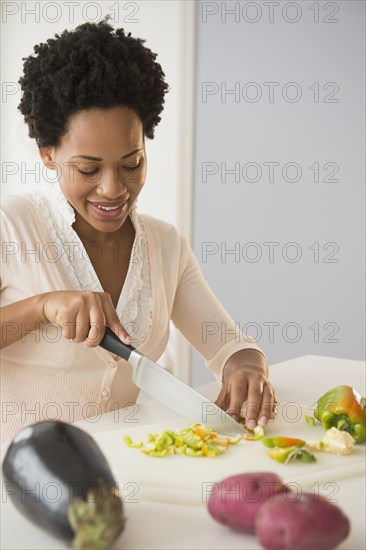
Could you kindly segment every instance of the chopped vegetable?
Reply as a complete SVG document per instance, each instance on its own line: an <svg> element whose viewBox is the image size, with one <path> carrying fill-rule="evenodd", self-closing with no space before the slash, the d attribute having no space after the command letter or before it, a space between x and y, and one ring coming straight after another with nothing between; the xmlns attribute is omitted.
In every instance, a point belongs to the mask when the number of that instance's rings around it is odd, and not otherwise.
<svg viewBox="0 0 366 550"><path fill-rule="evenodd" d="M301 447L305 446L305 441L301 439L292 438L286 437L263 437L261 440L263 444L267 447L271 448L276 447L284 448L293 446L296 447Z"/></svg>
<svg viewBox="0 0 366 550"><path fill-rule="evenodd" d="M258 424L254 429L255 430L250 430L247 426L245 417L241 416L240 415L238 422L238 423L242 425L243 427L247 432L248 433L244 435L244 439L248 440L249 441L255 441L261 439L264 435L264 431L263 426L262 426Z"/></svg>
<svg viewBox="0 0 366 550"><path fill-rule="evenodd" d="M334 454L339 455L348 455L353 453L353 447L355 443L355 439L348 433L340 430L334 427L328 430L322 440L317 442L307 442L306 447L312 450L317 450Z"/></svg>
<svg viewBox="0 0 366 550"><path fill-rule="evenodd" d="M261 440L264 445L270 448L268 455L278 462L287 464L294 459L307 463L315 462L316 460L315 456L311 454L308 450L304 449L306 442L301 439L285 437L263 437Z"/></svg>
<svg viewBox="0 0 366 550"><path fill-rule="evenodd" d="M249 433L244 435L244 439L248 440L249 441L254 441L262 439L264 436L264 431L263 426L259 425L258 425L254 428L253 432L249 432Z"/></svg>
<svg viewBox="0 0 366 550"><path fill-rule="evenodd" d="M298 447L295 453L294 451L294 456L289 459L295 458L300 461L306 463L313 463L317 461L316 457L305 448L300 449Z"/></svg>
<svg viewBox="0 0 366 550"><path fill-rule="evenodd" d="M313 427L316 425L315 419L313 417L306 415L305 416L305 420L307 424Z"/></svg>
<svg viewBox="0 0 366 550"><path fill-rule="evenodd" d="M269 456L278 462L286 464L295 459L305 463L312 463L317 461L314 455L305 449L295 446L282 448L276 447L269 450L268 453Z"/></svg>
<svg viewBox="0 0 366 550"><path fill-rule="evenodd" d="M366 438L366 413L364 403L364 399L351 386L343 385L334 388L326 393L318 399L317 406L314 412L315 418L322 422L324 428L328 430L333 427L349 433L354 438L356 443L362 443Z"/></svg>
<svg viewBox="0 0 366 550"><path fill-rule="evenodd" d="M142 447L142 444L144 443L140 442L142 441L133 443L130 437L131 436L126 435L123 439L128 446L132 448L137 448Z"/></svg>
<svg viewBox="0 0 366 550"><path fill-rule="evenodd" d="M145 441L133 442L127 434L123 439L128 446L132 448L138 448L145 454L154 457L163 457L169 454L183 455L193 457L202 457L213 458L226 451L229 445L236 444L243 438L240 434L235 438L223 437L211 429L196 423L192 423L188 428L177 431L167 430L153 434L148 434Z"/></svg>

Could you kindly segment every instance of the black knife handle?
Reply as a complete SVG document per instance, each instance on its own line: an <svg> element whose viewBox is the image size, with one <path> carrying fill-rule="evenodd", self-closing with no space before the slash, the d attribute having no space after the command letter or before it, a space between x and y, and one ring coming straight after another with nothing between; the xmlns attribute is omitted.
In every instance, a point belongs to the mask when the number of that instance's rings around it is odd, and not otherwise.
<svg viewBox="0 0 366 550"><path fill-rule="evenodd" d="M103 348L112 353L119 356L128 361L131 354L135 349L133 346L123 343L115 334L110 328L106 326L104 335L99 345Z"/></svg>

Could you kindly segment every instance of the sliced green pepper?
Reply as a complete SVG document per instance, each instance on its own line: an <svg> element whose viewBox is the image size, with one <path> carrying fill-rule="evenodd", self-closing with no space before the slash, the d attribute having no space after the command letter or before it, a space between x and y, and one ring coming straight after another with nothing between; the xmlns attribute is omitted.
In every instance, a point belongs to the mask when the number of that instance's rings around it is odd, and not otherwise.
<svg viewBox="0 0 366 550"><path fill-rule="evenodd" d="M295 458L305 463L312 463L316 462L316 457L306 449L298 449L297 454L296 452Z"/></svg>
<svg viewBox="0 0 366 550"><path fill-rule="evenodd" d="M155 439L155 447L157 451L161 451L165 449L171 445L174 444L174 436L172 437L170 433L169 433L165 431Z"/></svg>
<svg viewBox="0 0 366 550"><path fill-rule="evenodd" d="M305 420L307 424L313 427L314 427L316 423L314 418L310 416L306 415L305 416Z"/></svg>
<svg viewBox="0 0 366 550"><path fill-rule="evenodd" d="M296 447L279 448L275 447L271 449L270 449L267 454L273 459L281 463L286 463L287 459L296 448Z"/></svg>
<svg viewBox="0 0 366 550"><path fill-rule="evenodd" d="M195 450L192 448L188 446L185 450L185 454L188 456L195 457L203 456L203 452L200 450Z"/></svg>
<svg viewBox="0 0 366 550"><path fill-rule="evenodd" d="M316 461L315 455L306 450L295 446L283 448L275 447L269 450L268 453L269 456L278 462L288 464L292 460L296 459L306 463L311 463Z"/></svg>
<svg viewBox="0 0 366 550"><path fill-rule="evenodd" d="M301 439L285 437L263 437L261 440L263 444L267 447L271 448L276 447L284 448L291 447L303 447L306 442Z"/></svg>
<svg viewBox="0 0 366 550"><path fill-rule="evenodd" d="M242 438L242 436L240 435L236 436L238 437L232 438L228 438L228 444L237 444Z"/></svg>
<svg viewBox="0 0 366 550"><path fill-rule="evenodd" d="M123 439L124 441L129 447L134 448L138 448L142 447L143 443L142 441L136 442L132 442L130 436L126 435Z"/></svg>
<svg viewBox="0 0 366 550"><path fill-rule="evenodd" d="M262 426L261 425L257 425L252 432L244 435L244 439L250 441L254 441L262 439L264 436L264 430Z"/></svg>
<svg viewBox="0 0 366 550"><path fill-rule="evenodd" d="M168 450L166 449L159 451L151 451L149 452L149 456L156 457L163 457L167 455L168 454Z"/></svg>
<svg viewBox="0 0 366 550"><path fill-rule="evenodd" d="M177 447L176 445L174 448L174 454L181 455L185 454L185 451L187 447L186 445L184 445Z"/></svg>
<svg viewBox="0 0 366 550"><path fill-rule="evenodd" d="M362 443L366 438L366 414L364 404L364 399L358 394L354 388L346 385L342 385L334 388L326 393L318 399L316 408L314 411L314 417L322 423L323 427L327 430L333 427L347 432L355 439L356 443Z"/></svg>

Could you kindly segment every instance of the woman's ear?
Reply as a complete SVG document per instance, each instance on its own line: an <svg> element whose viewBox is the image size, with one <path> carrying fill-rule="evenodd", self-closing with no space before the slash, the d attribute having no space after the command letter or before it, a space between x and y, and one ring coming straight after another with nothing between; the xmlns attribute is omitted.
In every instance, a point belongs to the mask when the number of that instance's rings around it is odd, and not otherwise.
<svg viewBox="0 0 366 550"><path fill-rule="evenodd" d="M53 159L54 155L54 148L50 146L48 147L39 148L39 154L41 158L44 165L45 165L47 169L54 170L55 168L55 164Z"/></svg>

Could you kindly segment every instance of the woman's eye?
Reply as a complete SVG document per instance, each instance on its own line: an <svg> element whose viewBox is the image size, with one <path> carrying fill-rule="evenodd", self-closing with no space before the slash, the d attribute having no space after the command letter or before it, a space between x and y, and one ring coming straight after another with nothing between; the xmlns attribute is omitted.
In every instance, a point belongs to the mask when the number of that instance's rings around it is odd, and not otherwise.
<svg viewBox="0 0 366 550"><path fill-rule="evenodd" d="M123 168L129 171L137 170L140 167L141 163L138 164L134 166L126 166Z"/></svg>
<svg viewBox="0 0 366 550"><path fill-rule="evenodd" d="M77 169L80 174L88 176L92 176L98 173L100 169L101 168L95 168L94 170L86 171L88 170L83 170L79 168ZM141 165L141 163L136 164L138 165L132 166L127 166L123 167L125 170L130 171L135 171L139 169Z"/></svg>
<svg viewBox="0 0 366 550"><path fill-rule="evenodd" d="M78 172L82 174L83 175L91 176L96 174L99 170L99 168L94 169L96 170L90 171L84 171L80 169L78 169Z"/></svg>

